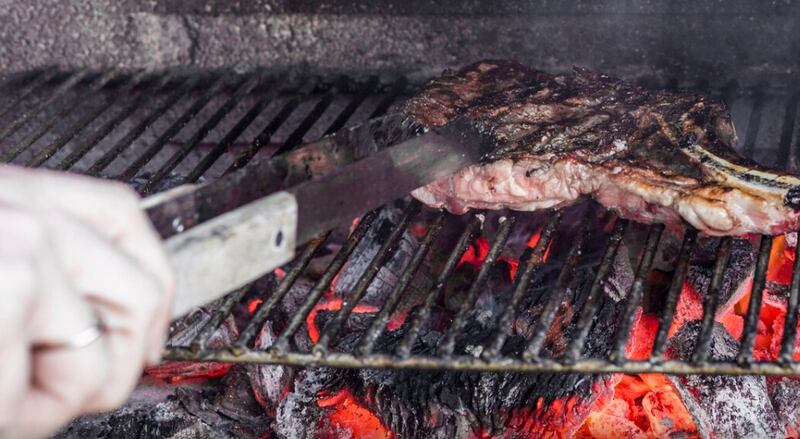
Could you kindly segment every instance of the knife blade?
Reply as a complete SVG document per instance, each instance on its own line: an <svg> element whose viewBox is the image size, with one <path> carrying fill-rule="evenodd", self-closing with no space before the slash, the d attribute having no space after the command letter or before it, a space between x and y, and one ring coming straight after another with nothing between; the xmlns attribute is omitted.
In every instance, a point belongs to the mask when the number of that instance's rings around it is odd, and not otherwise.
<svg viewBox="0 0 800 439"><path fill-rule="evenodd" d="M288 153L255 163L215 182L197 187L183 187L146 199L144 206L157 230L166 238L165 245L176 272L178 288L174 317L180 315L193 307L221 296L254 280L291 259L295 247L340 224L348 222L366 212L405 195L411 191L478 162L492 148L492 140L463 119L458 119L445 126L429 130L413 125L398 115L391 115L341 132L300 147Z"/></svg>

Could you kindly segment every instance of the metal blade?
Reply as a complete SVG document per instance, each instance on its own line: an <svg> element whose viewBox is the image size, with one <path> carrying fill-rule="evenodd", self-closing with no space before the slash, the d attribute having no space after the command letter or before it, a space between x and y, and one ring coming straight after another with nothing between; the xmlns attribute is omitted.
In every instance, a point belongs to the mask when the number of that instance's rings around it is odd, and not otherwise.
<svg viewBox="0 0 800 439"><path fill-rule="evenodd" d="M465 167L478 163L493 145L492 139L478 132L466 120L458 120L444 127L435 129L382 150L352 164L335 170L321 177L286 190L295 196L298 207L297 243L301 244L341 223L348 222L365 212L406 195L414 189L448 176Z"/></svg>
<svg viewBox="0 0 800 439"><path fill-rule="evenodd" d="M283 189L288 189L297 184L315 179L367 157L381 150L421 134L423 129L410 122L401 114L392 114L340 131L276 157L254 161L245 167L212 183L200 186L185 186L149 197L143 204L152 222L163 238L172 236L207 220Z"/></svg>

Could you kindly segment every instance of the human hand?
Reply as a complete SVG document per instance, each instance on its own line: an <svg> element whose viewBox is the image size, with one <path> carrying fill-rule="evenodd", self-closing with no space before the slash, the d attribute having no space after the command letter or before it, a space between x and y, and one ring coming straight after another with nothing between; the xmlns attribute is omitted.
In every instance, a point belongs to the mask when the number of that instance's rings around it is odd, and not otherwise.
<svg viewBox="0 0 800 439"><path fill-rule="evenodd" d="M159 238L139 207L139 198L133 191L117 183L45 171L27 170L10 166L0 166L0 316L0 438L37 437L49 435L75 415L113 409L124 402L137 381L143 365L158 362L163 344L174 288L174 280ZM92 328L102 321L103 335L95 340ZM84 339L81 347L62 346L66 340L80 341L81 335Z"/></svg>

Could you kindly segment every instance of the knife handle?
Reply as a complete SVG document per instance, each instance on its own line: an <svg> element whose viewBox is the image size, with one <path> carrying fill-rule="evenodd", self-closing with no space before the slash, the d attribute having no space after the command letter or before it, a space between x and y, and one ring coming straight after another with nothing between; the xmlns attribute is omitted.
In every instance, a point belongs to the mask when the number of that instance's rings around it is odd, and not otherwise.
<svg viewBox="0 0 800 439"><path fill-rule="evenodd" d="M179 317L195 307L215 300L291 260L294 256L297 226L297 202L292 194L281 191L228 212L175 235L165 241L165 247L176 277L177 288L172 317ZM154 200L148 199L143 202L144 207Z"/></svg>

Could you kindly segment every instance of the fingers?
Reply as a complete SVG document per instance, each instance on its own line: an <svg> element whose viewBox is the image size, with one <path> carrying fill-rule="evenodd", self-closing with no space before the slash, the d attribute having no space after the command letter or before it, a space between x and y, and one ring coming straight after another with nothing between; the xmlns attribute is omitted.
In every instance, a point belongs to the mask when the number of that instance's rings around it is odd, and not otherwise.
<svg viewBox="0 0 800 439"><path fill-rule="evenodd" d="M131 257L141 267L155 277L162 287L161 304L147 328L146 342L149 362L156 362L160 357L168 323L175 289L174 278L160 239L141 209L139 196L125 185L78 176L42 171L35 172L7 166L0 166L0 182L5 175L9 183L0 185L0 200L15 200L20 203L34 203L41 209L49 210L48 217L54 209L66 212L81 221L87 222L94 230ZM31 186L35 196L21 199L26 192L31 192ZM82 259L71 259L83 265Z"/></svg>
<svg viewBox="0 0 800 439"><path fill-rule="evenodd" d="M18 429L16 423L19 402L27 390L27 385L30 379L30 359L27 345L24 341L20 340L3 346L0 350L0 358L3 358L3 363L0 367L0 389L3 389L3 393L0 397L0 438L10 438L17 437Z"/></svg>
<svg viewBox="0 0 800 439"><path fill-rule="evenodd" d="M26 339L20 336L21 329L25 327L24 320L33 296L35 285L35 275L30 262L20 258L20 254L13 257L6 257L2 255L8 248L0 243L0 279L3 279L2 296L14 298L4 300L0 308L0 357L2 361L0 365L0 421L0 438L13 437L18 402L27 390L29 379L30 358Z"/></svg>
<svg viewBox="0 0 800 439"><path fill-rule="evenodd" d="M157 278L169 295L174 289L174 279L165 252L158 236L140 206L140 198L134 191L124 184L108 181L103 181L82 176L44 171L31 171L9 166L0 166L0 177L7 176L0 187L0 199L25 205L33 203L42 209L59 209L93 225L99 233L111 240Z"/></svg>
<svg viewBox="0 0 800 439"><path fill-rule="evenodd" d="M28 391L16 402L19 410L16 416L16 422L20 436L42 437L52 432L75 416L83 412L83 408L90 404L94 395L101 391L106 384L109 373L109 352L103 338L85 347L47 350L34 352L31 367L32 377ZM51 297L48 305L42 305L41 317L50 320L49 329L62 332L61 339L79 333L94 324L94 317L89 306L74 295L60 295Z"/></svg>
<svg viewBox="0 0 800 439"><path fill-rule="evenodd" d="M52 351L30 351L30 345L39 342L60 342L94 324L93 311L72 289L51 249L50 236L37 218L20 209L0 209L0 221L4 226L0 231L0 259L3 276L16 291L4 290L9 294L15 294L11 301L21 308L4 317L23 319L12 328L5 327L8 321L2 323L14 340L10 345L12 353L4 354L12 365L9 374L3 374L2 394L0 400L8 401L7 388L13 395L13 408L2 411L13 414L13 418L5 420L7 434L13 437L44 436L78 413L80 408L100 387L105 378L109 355L101 342L79 349ZM16 378L15 382L4 381Z"/></svg>
<svg viewBox="0 0 800 439"><path fill-rule="evenodd" d="M162 326L168 308L161 285L150 273L144 270L128 255L119 251L113 244L83 224L66 217L55 217L48 220L50 229L59 231L54 236L55 250L61 260L70 262L67 266L69 281L87 300L91 302L104 318L107 328L105 339L110 353L110 370L106 382L84 407L84 411L99 411L112 409L122 404L135 385L145 362L155 349L160 350L160 345L151 348L152 339L151 328Z"/></svg>

